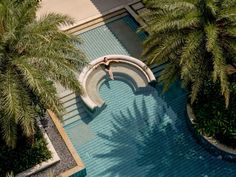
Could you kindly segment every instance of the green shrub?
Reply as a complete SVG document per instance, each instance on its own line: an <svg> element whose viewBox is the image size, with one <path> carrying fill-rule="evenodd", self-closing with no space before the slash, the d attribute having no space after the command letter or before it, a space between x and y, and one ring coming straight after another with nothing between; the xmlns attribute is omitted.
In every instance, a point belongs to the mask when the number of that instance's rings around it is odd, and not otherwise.
<svg viewBox="0 0 236 177"><path fill-rule="evenodd" d="M214 84L210 81L205 83L205 89L200 94L197 101L193 104L193 108L196 118L195 123L195 127L199 133L209 136L212 136L217 139L224 144L232 147L236 147L236 95L235 88L236 88L234 83L231 84L231 92L230 103L228 108L225 107L225 101L223 96L219 94L220 92L220 88L219 84Z"/></svg>
<svg viewBox="0 0 236 177"><path fill-rule="evenodd" d="M12 149L6 146L2 140L0 142L0 176L1 176L5 177L7 173L11 171L15 174L16 174L34 166L35 165L48 159L51 158L51 154L49 150L47 148L47 144L41 132L37 129L36 133L32 140L30 140L24 137L20 137L17 143L17 147L14 149Z"/></svg>

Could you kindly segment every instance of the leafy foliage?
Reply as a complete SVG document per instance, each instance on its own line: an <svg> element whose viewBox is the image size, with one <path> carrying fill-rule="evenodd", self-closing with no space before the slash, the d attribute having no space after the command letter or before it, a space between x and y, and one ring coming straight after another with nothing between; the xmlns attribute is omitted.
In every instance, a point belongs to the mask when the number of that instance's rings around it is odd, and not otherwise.
<svg viewBox="0 0 236 177"><path fill-rule="evenodd" d="M220 83L214 84L210 81L204 83L204 87L205 87L204 91L201 91L197 100L193 105L194 112L196 117L195 125L194 125L197 130L202 134L209 136L213 136L221 142L229 146L236 147L236 104L235 106L236 98L236 83L232 84L231 88L232 92L229 106L227 109L223 106L224 104L224 97L219 94L220 88Z"/></svg>
<svg viewBox="0 0 236 177"><path fill-rule="evenodd" d="M2 140L1 142L0 140L0 161L5 163L0 163L0 176L5 177L6 173L11 171L12 173L16 174L34 166L35 165L48 159L51 158L51 154L48 150L46 146L47 146L47 144L38 128L37 127L33 145L24 137L19 137L18 140L18 146L14 149L9 149Z"/></svg>
<svg viewBox="0 0 236 177"><path fill-rule="evenodd" d="M166 67L159 79L159 81L164 83L166 89L168 88L171 82L177 78L180 78L185 86L191 86L191 102L195 101L198 93L204 85L202 81L213 78L214 82L219 81L221 87L220 91L223 96L224 94L226 106L229 104L230 88L227 72L227 64L232 64L236 62L236 0L150 0L143 0L148 10L142 15L147 25L143 27L150 34L144 45L145 50L144 50L143 54L148 60L148 64L156 63L158 64L162 64L167 62Z"/></svg>
<svg viewBox="0 0 236 177"><path fill-rule="evenodd" d="M17 133L17 128L23 129L23 134L28 137L34 134L35 130L34 123L37 116L37 107L44 109L50 109L58 114L62 111L62 106L57 97L57 93L55 83L59 84L76 92L80 92L80 86L75 76L75 72L81 69L85 62L84 55L80 52L76 46L79 42L78 37L64 32L58 29L62 25L72 24L73 20L68 16L51 13L36 19L36 11L38 7L38 1L26 0L21 1L2 0L0 3L0 88L0 129L6 144L12 147L16 147Z"/></svg>

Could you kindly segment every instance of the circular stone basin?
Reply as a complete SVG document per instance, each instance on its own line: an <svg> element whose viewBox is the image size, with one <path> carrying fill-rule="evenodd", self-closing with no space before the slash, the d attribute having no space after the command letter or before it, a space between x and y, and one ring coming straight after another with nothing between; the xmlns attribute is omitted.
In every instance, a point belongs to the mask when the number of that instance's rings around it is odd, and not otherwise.
<svg viewBox="0 0 236 177"><path fill-rule="evenodd" d="M123 80L129 84L135 92L139 91L141 87L142 88L147 87L149 83L155 81L155 77L152 72L144 63L139 60L132 57L127 56L123 55L109 55L105 57L110 61L110 67L113 73L115 79ZM104 64L99 64L104 60L104 56L94 60L87 66L83 69L79 76L79 81L82 87L83 91L81 97L83 101L86 105L91 111L95 111L97 109L102 107L106 103L102 99L99 94L99 90L100 86L104 80L109 78L107 73L104 68Z"/></svg>

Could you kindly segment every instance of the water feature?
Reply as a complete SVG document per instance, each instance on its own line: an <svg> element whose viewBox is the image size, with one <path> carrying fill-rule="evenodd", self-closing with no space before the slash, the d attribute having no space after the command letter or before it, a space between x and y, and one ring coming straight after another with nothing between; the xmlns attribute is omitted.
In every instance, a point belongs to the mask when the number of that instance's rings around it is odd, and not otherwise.
<svg viewBox="0 0 236 177"><path fill-rule="evenodd" d="M188 128L186 121L186 92L180 86L178 82L172 85L168 93L162 94L161 86L157 86L156 88L148 87L144 89L138 94L134 94L130 86L123 81L117 80L112 81L107 78L100 88L101 97L106 101L107 107L97 115L89 115L74 122L64 127L78 153L86 165L88 177L174 177L232 177L236 175L236 164L224 161L210 154L200 145L196 141L192 136ZM132 24L132 30L135 23L131 16L126 17L115 21L84 33L81 36L84 42L82 48L90 59L97 58L104 55L116 53L121 54L129 54L129 50L121 44L124 43L125 37L123 36L121 40L117 34L112 36L112 25L126 25L125 29L128 30L129 24ZM127 35L127 33L119 31L119 35Z"/></svg>

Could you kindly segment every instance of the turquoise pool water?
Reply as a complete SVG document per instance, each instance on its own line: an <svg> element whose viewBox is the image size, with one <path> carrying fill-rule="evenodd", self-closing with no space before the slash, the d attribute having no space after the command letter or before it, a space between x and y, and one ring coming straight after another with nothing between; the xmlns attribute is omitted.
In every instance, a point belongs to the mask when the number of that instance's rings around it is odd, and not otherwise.
<svg viewBox="0 0 236 177"><path fill-rule="evenodd" d="M206 177L232 177L236 175L236 165L219 159L213 156L203 149L192 137L187 127L185 113L186 93L180 88L178 83L174 84L169 92L161 97L159 88L148 87L142 90L142 94L135 94L130 87L125 82L117 80L111 81L109 79L100 87L100 93L102 97L106 102L107 106L100 114L95 117L91 116L91 123L85 124L82 122L66 127L68 134L72 137L72 141L81 157L86 165L87 171L89 177L163 177L201 176ZM83 136L83 142L79 146L74 133L76 128L82 127L86 133Z"/></svg>
<svg viewBox="0 0 236 177"><path fill-rule="evenodd" d="M186 124L186 92L180 86L178 82L174 83L168 92L162 95L161 86L144 88L138 94L133 92L129 85L123 81L117 80L112 81L108 79L101 86L99 90L101 96L106 102L106 108L96 115L82 113L78 112L79 119L71 123L66 124L64 127L75 148L85 164L88 177L232 177L236 176L236 164L224 161L208 153L201 145L197 144ZM81 34L84 43L81 47L91 60L104 55L114 53L121 54L134 55L138 56L140 53L132 47L128 47L132 30L134 38L134 46L140 47L142 39L134 32L138 25L129 15L123 18ZM85 109L80 103L72 105L79 110ZM126 32L118 31L117 26L121 25ZM121 35L129 35L129 41L125 41L125 37L118 37ZM76 102L77 98L73 98L71 102ZM99 50L102 46L103 50Z"/></svg>

